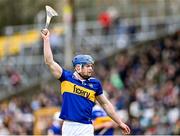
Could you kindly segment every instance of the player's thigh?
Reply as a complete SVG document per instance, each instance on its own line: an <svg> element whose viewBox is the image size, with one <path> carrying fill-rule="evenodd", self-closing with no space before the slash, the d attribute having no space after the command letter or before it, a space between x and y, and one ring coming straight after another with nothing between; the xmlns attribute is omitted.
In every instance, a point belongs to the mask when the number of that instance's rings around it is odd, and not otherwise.
<svg viewBox="0 0 180 136"><path fill-rule="evenodd" d="M92 124L84 124L72 122L64 122L62 128L62 135L65 136L94 136L94 128Z"/></svg>

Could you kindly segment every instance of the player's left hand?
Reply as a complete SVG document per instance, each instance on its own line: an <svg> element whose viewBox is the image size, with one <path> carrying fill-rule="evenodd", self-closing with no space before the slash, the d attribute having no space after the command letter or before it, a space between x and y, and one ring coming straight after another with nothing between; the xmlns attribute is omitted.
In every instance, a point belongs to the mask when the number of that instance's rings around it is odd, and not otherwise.
<svg viewBox="0 0 180 136"><path fill-rule="evenodd" d="M122 122L120 126L119 126L122 130L122 134L127 134L125 135L130 134L130 129L126 124Z"/></svg>

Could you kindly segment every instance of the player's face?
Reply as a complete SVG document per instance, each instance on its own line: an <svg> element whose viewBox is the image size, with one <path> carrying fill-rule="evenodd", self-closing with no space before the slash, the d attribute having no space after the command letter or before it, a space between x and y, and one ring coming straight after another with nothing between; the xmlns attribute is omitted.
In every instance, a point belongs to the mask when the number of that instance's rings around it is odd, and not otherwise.
<svg viewBox="0 0 180 136"><path fill-rule="evenodd" d="M87 64L83 65L81 72L82 75L86 77L91 77L93 73L94 69L93 71L94 67L93 69L93 64Z"/></svg>

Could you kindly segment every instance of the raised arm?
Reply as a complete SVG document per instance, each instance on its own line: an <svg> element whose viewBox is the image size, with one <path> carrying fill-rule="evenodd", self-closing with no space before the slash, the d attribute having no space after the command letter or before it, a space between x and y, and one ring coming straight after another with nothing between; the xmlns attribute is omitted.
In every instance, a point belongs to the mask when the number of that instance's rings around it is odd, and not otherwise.
<svg viewBox="0 0 180 136"><path fill-rule="evenodd" d="M96 98L99 103L106 112L118 125L122 130L122 133L125 134L130 134L130 128L124 123L123 123L115 111L114 107L113 106L106 97L102 94L96 97Z"/></svg>
<svg viewBox="0 0 180 136"><path fill-rule="evenodd" d="M41 35L43 39L44 45L43 44L44 50L44 60L45 62L48 66L51 72L55 78L59 79L61 77L62 73L62 67L54 61L52 51L50 45L49 37L50 33L47 29L43 29L43 30L45 33L45 35L42 31L41 34Z"/></svg>

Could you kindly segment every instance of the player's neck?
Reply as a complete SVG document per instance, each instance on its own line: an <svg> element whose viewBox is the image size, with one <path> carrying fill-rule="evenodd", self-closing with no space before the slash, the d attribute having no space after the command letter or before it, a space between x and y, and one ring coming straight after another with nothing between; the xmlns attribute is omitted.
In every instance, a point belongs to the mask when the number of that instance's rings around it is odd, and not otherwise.
<svg viewBox="0 0 180 136"><path fill-rule="evenodd" d="M86 80L79 75L81 74L78 74L75 70L74 74L76 79L81 80L79 81L83 81Z"/></svg>

